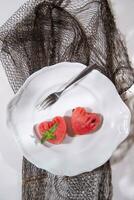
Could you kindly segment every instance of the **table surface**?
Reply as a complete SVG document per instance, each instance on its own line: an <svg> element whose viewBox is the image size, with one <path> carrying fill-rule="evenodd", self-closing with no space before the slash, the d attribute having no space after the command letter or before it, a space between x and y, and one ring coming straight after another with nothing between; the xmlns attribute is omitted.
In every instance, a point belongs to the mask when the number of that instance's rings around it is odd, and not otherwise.
<svg viewBox="0 0 134 200"><path fill-rule="evenodd" d="M6 127L6 107L9 100L13 97L13 93L7 80L7 78L0 62L0 84L3 87L0 87L0 124L1 128L0 137L0 175L1 179L0 184L0 200L7 200L11 199L16 200L21 200L21 181L22 159L22 155L18 147L13 138L7 130ZM134 148L132 148L129 153L122 162L116 165L112 166L113 171L113 175L114 195L113 200L134 200L134 179L131 177L134 177L134 162L131 158L134 153ZM133 10L134 6L134 0L111 0L112 7L118 27L125 38L127 43L128 50L132 63L134 63L134 22L133 24L134 14ZM0 27L26 0L0 0ZM10 149L6 148L10 145Z"/></svg>

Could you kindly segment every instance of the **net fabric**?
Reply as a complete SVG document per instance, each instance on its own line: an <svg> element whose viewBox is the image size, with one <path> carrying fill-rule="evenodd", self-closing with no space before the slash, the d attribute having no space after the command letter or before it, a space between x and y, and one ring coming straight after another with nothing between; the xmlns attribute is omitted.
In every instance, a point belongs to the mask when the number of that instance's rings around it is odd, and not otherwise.
<svg viewBox="0 0 134 200"><path fill-rule="evenodd" d="M131 87L134 81L134 71L130 63L125 46L116 27L108 2L105 0L54 0L29 0L0 28L0 48L1 52L0 57L10 84L15 94L28 77L33 73L43 67L58 63L63 61L80 62L90 67L94 62L101 66L103 72L114 84L121 96ZM23 157L23 166L22 173L23 179L22 196L22 200L31 199L61 200L65 199L84 200L88 199L97 200L110 200L112 196L111 171L109 162L91 172L87 172L73 177L64 176L66 177L57 176L36 167Z"/></svg>
<svg viewBox="0 0 134 200"><path fill-rule="evenodd" d="M111 172L110 164L108 161L107 163L91 172L86 172L73 177L65 176L59 176L55 175L43 170L39 169L36 168L32 165L24 158L23 163L23 182L22 199L41 200L93 200L97 200L101 199L106 200L111 200L112 198Z"/></svg>
<svg viewBox="0 0 134 200"><path fill-rule="evenodd" d="M126 49L115 26L114 20L107 2L106 0L89 0L79 1L73 0L51 1L33 0L24 4L0 29L1 51L2 52L1 57L10 83L15 91L23 84L27 77L35 71L45 66L64 61L80 62L89 66L95 62L103 67L107 76L112 80L121 95L131 86L134 81L134 74L133 69L130 64Z"/></svg>

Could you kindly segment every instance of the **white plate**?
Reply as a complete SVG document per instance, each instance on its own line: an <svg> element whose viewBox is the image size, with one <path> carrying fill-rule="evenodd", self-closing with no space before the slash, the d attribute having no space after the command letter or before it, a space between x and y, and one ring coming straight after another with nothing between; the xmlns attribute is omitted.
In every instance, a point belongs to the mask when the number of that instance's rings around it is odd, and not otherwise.
<svg viewBox="0 0 134 200"><path fill-rule="evenodd" d="M66 90L57 102L46 110L40 112L35 109L35 105L39 102L40 98L48 96L52 92L62 89L70 80L86 67L84 64L64 62L52 66L46 67L36 72L29 77L8 105L7 110L7 124L10 130L12 129L14 135L22 150L24 156L31 162L38 167L57 175L64 175L73 176L84 172L93 170L103 164L109 159L116 147L129 135L131 115L129 109L119 96L113 83L108 78L98 71L94 70L86 76L83 79ZM33 127L34 125L43 121L51 119L57 115L65 116L66 115L71 116L71 110L78 106L86 107L90 111L100 113L103 115L104 119L101 128L92 134L75 137L66 136L64 143L58 145L54 145L47 142L43 145L35 142Z"/></svg>

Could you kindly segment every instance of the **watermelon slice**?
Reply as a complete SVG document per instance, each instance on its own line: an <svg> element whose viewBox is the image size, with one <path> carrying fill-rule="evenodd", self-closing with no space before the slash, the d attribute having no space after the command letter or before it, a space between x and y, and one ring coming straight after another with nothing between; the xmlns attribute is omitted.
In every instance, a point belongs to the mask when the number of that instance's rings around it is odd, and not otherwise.
<svg viewBox="0 0 134 200"><path fill-rule="evenodd" d="M42 144L46 141L47 141L53 144L58 144L62 143L62 142L64 139L66 135L67 128L66 127L66 123L64 118L60 116L57 116L53 118L52 121L44 121L39 124L35 125L34 128L35 132L37 136L40 140Z"/></svg>
<svg viewBox="0 0 134 200"><path fill-rule="evenodd" d="M76 107L76 108L72 110L72 113L71 122L74 133L74 134L78 135L82 135L90 133L94 131L99 130L97 129L101 126L102 122L102 116L100 114L89 112L87 112L85 108L81 107Z"/></svg>

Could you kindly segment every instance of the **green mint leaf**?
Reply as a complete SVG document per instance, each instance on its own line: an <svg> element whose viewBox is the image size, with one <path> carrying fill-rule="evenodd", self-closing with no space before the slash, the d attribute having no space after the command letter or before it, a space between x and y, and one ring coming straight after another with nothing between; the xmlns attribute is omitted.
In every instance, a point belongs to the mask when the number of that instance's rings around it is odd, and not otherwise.
<svg viewBox="0 0 134 200"><path fill-rule="evenodd" d="M54 133L56 131L58 124L56 122L48 131L52 133Z"/></svg>
<svg viewBox="0 0 134 200"><path fill-rule="evenodd" d="M47 140L51 139L55 139L57 137L53 134L56 130L58 125L56 122L51 128L43 133L41 140L41 144L42 144Z"/></svg>
<svg viewBox="0 0 134 200"><path fill-rule="evenodd" d="M41 139L41 143L43 144L46 140L52 139L55 139L57 137L54 135L49 135L45 137L44 135Z"/></svg>
<svg viewBox="0 0 134 200"><path fill-rule="evenodd" d="M45 140L42 136L41 140L41 144L44 144Z"/></svg>

